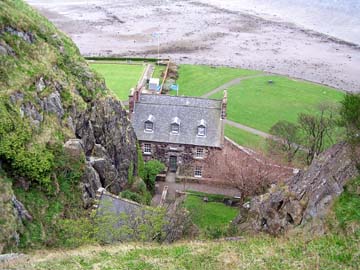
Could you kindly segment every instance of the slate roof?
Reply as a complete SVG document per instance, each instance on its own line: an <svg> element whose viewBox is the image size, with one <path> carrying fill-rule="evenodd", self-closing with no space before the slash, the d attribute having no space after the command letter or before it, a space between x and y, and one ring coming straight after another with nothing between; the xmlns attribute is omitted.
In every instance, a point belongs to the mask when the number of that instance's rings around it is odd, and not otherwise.
<svg viewBox="0 0 360 270"><path fill-rule="evenodd" d="M164 95L160 95L142 94L139 101L135 105L135 109L132 118L132 123L138 139L142 141L171 143L176 144L187 144L200 146L221 147L223 138L223 122L221 119L221 100L206 99L191 97L184 97ZM153 128L153 132L144 132L144 124L151 114L155 119ZM180 130L179 134L171 134L171 124L175 120L180 123ZM206 136L197 136L197 128L200 123L205 123L206 127Z"/></svg>
<svg viewBox="0 0 360 270"><path fill-rule="evenodd" d="M106 211L106 213L112 213L118 215L122 213L124 213L130 216L131 215L140 213L139 212L139 211L142 207L141 205L131 201L121 198L119 198L111 194L103 193L99 201L98 212L98 214L102 214L103 211Z"/></svg>

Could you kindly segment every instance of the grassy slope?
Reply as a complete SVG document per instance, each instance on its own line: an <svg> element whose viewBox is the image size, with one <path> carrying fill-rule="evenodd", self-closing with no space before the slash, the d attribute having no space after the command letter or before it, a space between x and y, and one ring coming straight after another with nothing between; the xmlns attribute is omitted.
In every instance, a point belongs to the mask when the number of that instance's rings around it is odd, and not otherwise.
<svg viewBox="0 0 360 270"><path fill-rule="evenodd" d="M314 237L310 234L300 233L275 238L267 235L259 235L255 236L245 235L242 240L234 242L216 241L186 242L169 245L145 244L122 244L104 247L94 246L82 248L64 253L53 251L48 254L41 253L32 255L29 262L25 264L26 269L49 269L56 270L79 269L136 269L140 270L159 269L200 269L208 270L217 269L275 270L292 269L327 269L336 270L341 269L356 270L360 264L360 216L359 212L360 202L358 191L360 183L358 178L347 185L344 192L334 204L334 215L330 215L329 222L332 228L326 235ZM9 269L19 269L19 265Z"/></svg>
<svg viewBox="0 0 360 270"><path fill-rule="evenodd" d="M198 65L180 65L179 71L179 78L177 82L180 88L179 91L179 95L192 96L200 96L220 86L229 81L238 77L243 77L258 74L261 72L251 70L247 70L224 67L214 67ZM172 90L171 94L176 94L176 92Z"/></svg>
<svg viewBox="0 0 360 270"><path fill-rule="evenodd" d="M141 76L144 69L144 65L128 65L124 64L100 63L102 64L94 63L90 63L90 66L104 77L106 81L107 86L115 93L120 100L127 100L131 88L135 87Z"/></svg>
<svg viewBox="0 0 360 270"><path fill-rule="evenodd" d="M338 102L342 100L344 94L331 88L310 83L291 79L279 76L272 76L270 77L261 77L245 80L238 85L231 87L228 92L228 119L238 122L243 124L266 132L279 120L286 120L292 122L296 121L298 113L305 112L311 112L315 110L317 105L322 102ZM217 93L212 98L221 98L223 93ZM268 83L269 80L273 80L273 84Z"/></svg>

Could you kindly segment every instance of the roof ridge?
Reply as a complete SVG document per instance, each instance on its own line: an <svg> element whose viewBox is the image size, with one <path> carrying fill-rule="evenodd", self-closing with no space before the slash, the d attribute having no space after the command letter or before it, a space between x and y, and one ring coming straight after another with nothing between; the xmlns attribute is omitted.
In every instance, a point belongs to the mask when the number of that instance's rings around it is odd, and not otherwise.
<svg viewBox="0 0 360 270"><path fill-rule="evenodd" d="M222 99L209 98L205 98L193 96L176 96L168 95L158 94L157 96L166 97L177 98L181 98L198 99L203 100L220 101L221 103ZM140 97L144 95L147 96L152 96L155 94L142 93Z"/></svg>
<svg viewBox="0 0 360 270"><path fill-rule="evenodd" d="M203 106L198 106L182 104L166 104L150 102L138 102L136 103L145 104L151 105L164 106L168 106L185 107L201 108L212 109L217 109L221 110L221 107L215 107L205 106L201 107Z"/></svg>

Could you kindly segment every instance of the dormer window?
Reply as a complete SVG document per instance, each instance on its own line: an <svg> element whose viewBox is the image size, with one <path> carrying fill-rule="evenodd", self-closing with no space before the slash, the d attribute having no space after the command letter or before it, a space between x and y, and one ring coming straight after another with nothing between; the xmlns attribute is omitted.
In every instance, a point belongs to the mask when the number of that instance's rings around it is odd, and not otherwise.
<svg viewBox="0 0 360 270"><path fill-rule="evenodd" d="M179 134L180 130L180 119L178 117L174 117L172 120L171 125L171 133L174 134Z"/></svg>
<svg viewBox="0 0 360 270"><path fill-rule="evenodd" d="M146 132L153 132L154 126L155 117L153 115L149 115L148 119L145 121L144 130Z"/></svg>
<svg viewBox="0 0 360 270"><path fill-rule="evenodd" d="M197 132L197 136L206 136L206 121L203 119L198 122Z"/></svg>

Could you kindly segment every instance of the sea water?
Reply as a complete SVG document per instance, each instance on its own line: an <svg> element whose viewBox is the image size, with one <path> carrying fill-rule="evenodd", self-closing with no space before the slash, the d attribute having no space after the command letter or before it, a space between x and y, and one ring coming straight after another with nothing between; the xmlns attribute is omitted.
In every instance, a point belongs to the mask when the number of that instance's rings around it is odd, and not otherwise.
<svg viewBox="0 0 360 270"><path fill-rule="evenodd" d="M341 39L353 43L360 44L360 0L198 0L204 3L211 4L222 8L250 13L270 19L291 22L301 27L309 29Z"/></svg>

